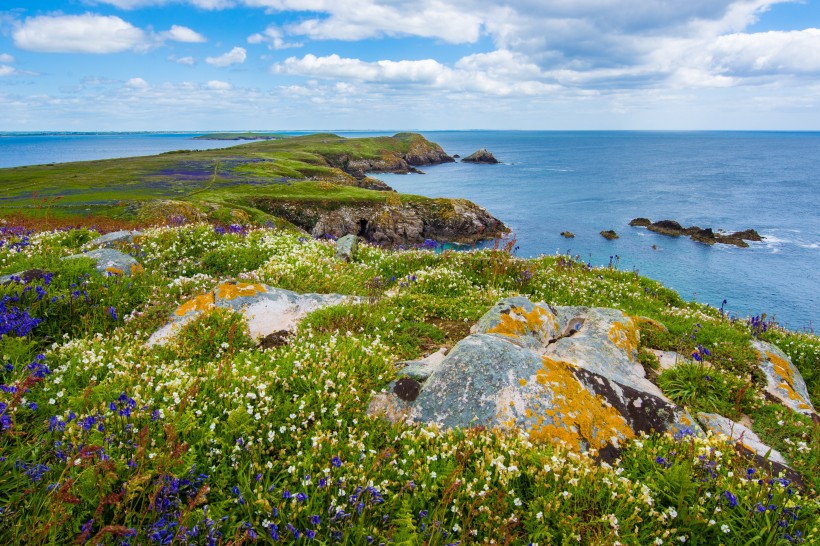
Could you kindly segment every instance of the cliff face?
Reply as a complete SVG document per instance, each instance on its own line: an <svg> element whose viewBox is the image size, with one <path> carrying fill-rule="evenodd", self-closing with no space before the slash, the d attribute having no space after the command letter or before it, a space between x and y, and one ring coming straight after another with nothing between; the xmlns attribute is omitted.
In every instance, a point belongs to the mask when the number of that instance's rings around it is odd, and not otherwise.
<svg viewBox="0 0 820 546"><path fill-rule="evenodd" d="M470 201L459 199L424 199L403 203L361 203L330 206L326 203L259 200L254 205L276 216L284 218L315 236L330 236L339 237L352 233L377 243L396 245L418 244L427 239L448 242L471 243L501 236L509 230L503 223Z"/></svg>

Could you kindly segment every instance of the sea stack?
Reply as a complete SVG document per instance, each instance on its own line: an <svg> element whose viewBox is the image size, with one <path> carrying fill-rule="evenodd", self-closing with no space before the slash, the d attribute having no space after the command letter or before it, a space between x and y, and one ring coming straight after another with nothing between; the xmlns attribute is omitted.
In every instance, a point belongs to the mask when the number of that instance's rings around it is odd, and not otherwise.
<svg viewBox="0 0 820 546"><path fill-rule="evenodd" d="M500 162L489 151L484 148L482 148L470 155L462 159L462 162L476 163L489 164L496 164Z"/></svg>

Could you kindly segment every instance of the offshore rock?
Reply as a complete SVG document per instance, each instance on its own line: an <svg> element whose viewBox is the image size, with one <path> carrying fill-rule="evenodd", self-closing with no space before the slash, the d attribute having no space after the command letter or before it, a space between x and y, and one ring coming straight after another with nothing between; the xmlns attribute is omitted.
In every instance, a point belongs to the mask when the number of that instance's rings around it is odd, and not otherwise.
<svg viewBox="0 0 820 546"><path fill-rule="evenodd" d="M662 234L670 236L679 236L684 234L684 229L677 221L671 220L660 220L662 221L655 222L648 226L647 229Z"/></svg>
<svg viewBox="0 0 820 546"><path fill-rule="evenodd" d="M631 226L646 227L652 224L651 220L642 217L638 217L630 221L629 224Z"/></svg>
<svg viewBox="0 0 820 546"><path fill-rule="evenodd" d="M489 151L484 148L481 148L472 154L466 157L461 160L463 162L475 163L488 164L496 164L500 162Z"/></svg>
<svg viewBox="0 0 820 546"><path fill-rule="evenodd" d="M808 415L818 415L811 402L806 384L800 373L785 353L773 344L758 340L753 340L752 345L758 354L758 365L765 375L767 380L767 393L784 405L800 413Z"/></svg>
<svg viewBox="0 0 820 546"><path fill-rule="evenodd" d="M148 346L166 343L184 325L202 313L215 307L229 309L242 313L247 322L251 336L256 339L264 338L271 334L283 335L294 330L296 326L307 313L323 307L358 301L358 298L336 294L302 294L257 283L243 283L223 282L216 286L213 290L186 302L171 314L169 322L154 333L148 340Z"/></svg>
<svg viewBox="0 0 820 546"><path fill-rule="evenodd" d="M117 250L105 248L101 248L83 253L64 257L63 260L81 258L90 258L96 261L95 267L97 271L104 275L132 276L143 271L142 266L131 256Z"/></svg>
<svg viewBox="0 0 820 546"><path fill-rule="evenodd" d="M446 428L480 426L516 431L535 441L561 443L580 452L594 447L606 461L616 457L621 443L641 432L662 431L700 431L686 411L667 400L654 385L647 380L637 358L638 331L631 319L618 310L580 307L553 307L521 297L501 299L473 327L471 335L462 340L435 366L423 367L426 373L417 374L418 363L412 363L397 375L420 382L417 395L408 383L401 390L415 396L415 400L402 399L395 392L398 382L388 385L388 390L373 397L368 410L370 415L382 415L394 422L408 420L423 423L436 423Z"/></svg>
<svg viewBox="0 0 820 546"><path fill-rule="evenodd" d="M614 240L619 238L618 234L613 230L602 230L600 233L601 236L609 240Z"/></svg>
<svg viewBox="0 0 820 546"><path fill-rule="evenodd" d="M573 238L575 237L574 233L573 233L569 231L563 231L559 234L562 236L566 238Z"/></svg>

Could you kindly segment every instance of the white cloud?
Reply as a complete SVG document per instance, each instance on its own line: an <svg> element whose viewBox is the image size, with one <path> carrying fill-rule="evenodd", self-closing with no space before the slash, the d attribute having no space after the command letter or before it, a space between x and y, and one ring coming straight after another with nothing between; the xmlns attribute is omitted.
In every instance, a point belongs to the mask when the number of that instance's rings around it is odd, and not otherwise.
<svg viewBox="0 0 820 546"><path fill-rule="evenodd" d="M295 42L290 43L285 41L283 33L281 29L275 26L268 26L263 33L256 33L248 37L247 40L249 44L256 44L267 43L270 50L271 49L280 50L290 48L302 47L303 44Z"/></svg>
<svg viewBox="0 0 820 546"><path fill-rule="evenodd" d="M12 75L16 72L14 68L10 66L6 65L0 65L0 77Z"/></svg>
<svg viewBox="0 0 820 546"><path fill-rule="evenodd" d="M109 4L121 9L128 10L136 9L144 7L169 4L172 0L95 0L99 3ZM202 9L213 10L223 9L231 7L237 4L232 0L187 0L186 3Z"/></svg>
<svg viewBox="0 0 820 546"><path fill-rule="evenodd" d="M245 48L235 47L232 50L218 57L207 57L206 60L207 63L217 67L227 67L234 64L241 64L245 62L247 56Z"/></svg>
<svg viewBox="0 0 820 546"><path fill-rule="evenodd" d="M135 77L128 80L125 84L126 87L137 90L146 90L150 88L150 84L142 78L138 77Z"/></svg>
<svg viewBox="0 0 820 546"><path fill-rule="evenodd" d="M3 53L4 54L0 54L0 63L14 63L15 59L12 55Z"/></svg>
<svg viewBox="0 0 820 546"><path fill-rule="evenodd" d="M40 16L26 19L13 33L13 39L16 46L25 50L54 53L89 53L96 54L113 53L145 47L145 32L116 16L103 16L89 13L81 15Z"/></svg>
<svg viewBox="0 0 820 546"><path fill-rule="evenodd" d="M185 65L189 66L192 66L196 64L196 60L193 57L189 56L185 56L187 57L175 58L170 58L168 59L179 64Z"/></svg>
<svg viewBox="0 0 820 546"><path fill-rule="evenodd" d="M712 48L713 63L718 71L728 74L744 74L749 75L790 73L795 74L820 74L820 29L810 28L805 30L788 32L776 31L748 34L732 34L719 37Z"/></svg>
<svg viewBox="0 0 820 546"><path fill-rule="evenodd" d="M211 90L215 90L222 91L231 90L233 86L227 82L216 80L211 80L206 84L206 88Z"/></svg>
<svg viewBox="0 0 820 546"><path fill-rule="evenodd" d="M178 42L189 43L202 43L207 41L205 37L199 33L187 27L176 25L172 25L171 29L159 34L162 38Z"/></svg>
<svg viewBox="0 0 820 546"><path fill-rule="evenodd" d="M353 80L366 83L385 85L390 87L421 86L448 91L467 91L499 96L552 94L560 90L560 86L545 80L545 76L534 66L506 51L500 51L489 54L466 57L451 68L431 59L394 61L388 60L369 62L333 55L322 57L309 54L301 58L292 57L272 67L273 72L327 79ZM498 69L504 59L515 60L510 68ZM509 76L514 73L518 76L513 79Z"/></svg>

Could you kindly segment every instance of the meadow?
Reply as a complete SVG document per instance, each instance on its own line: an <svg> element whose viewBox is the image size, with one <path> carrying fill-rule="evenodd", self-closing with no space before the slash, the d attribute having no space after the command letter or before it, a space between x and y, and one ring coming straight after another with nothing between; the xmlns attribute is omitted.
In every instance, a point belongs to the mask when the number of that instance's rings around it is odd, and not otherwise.
<svg viewBox="0 0 820 546"><path fill-rule="evenodd" d="M135 257L145 270L132 277L97 274L90 259L60 260L79 251L101 232L118 227L111 218L90 227L35 230L19 216L0 226L0 274L40 270L28 280L0 285L0 544L343 544L452 545L646 544L765 545L820 542L820 425L768 399L749 341L756 337L777 344L802 372L815 407L820 403L820 340L814 333L785 331L765 316L734 317L712 307L688 301L656 282L619 269L617 261L595 268L577 256L515 257L515 240L500 240L493 249L435 252L436 242L402 250L362 244L353 262L336 260L333 240L315 239L282 224L184 222L148 228L121 249ZM417 358L453 344L501 297L521 294L552 304L613 307L663 323L667 332L641 322L640 361L669 398L693 411L717 412L737 420L746 415L761 438L784 455L803 480L796 484L748 458L723 436L646 434L627 443L614 464L599 462L594 451L577 454L563 445L480 428L445 430L417 424L393 424L365 413L370 397L396 377L397 361ZM314 311L283 341L265 348L252 339L240 315L220 308L201 314L164 346L145 343L179 305L227 280L258 282L302 292L361 295L361 302ZM662 373L650 348L699 357Z"/></svg>

